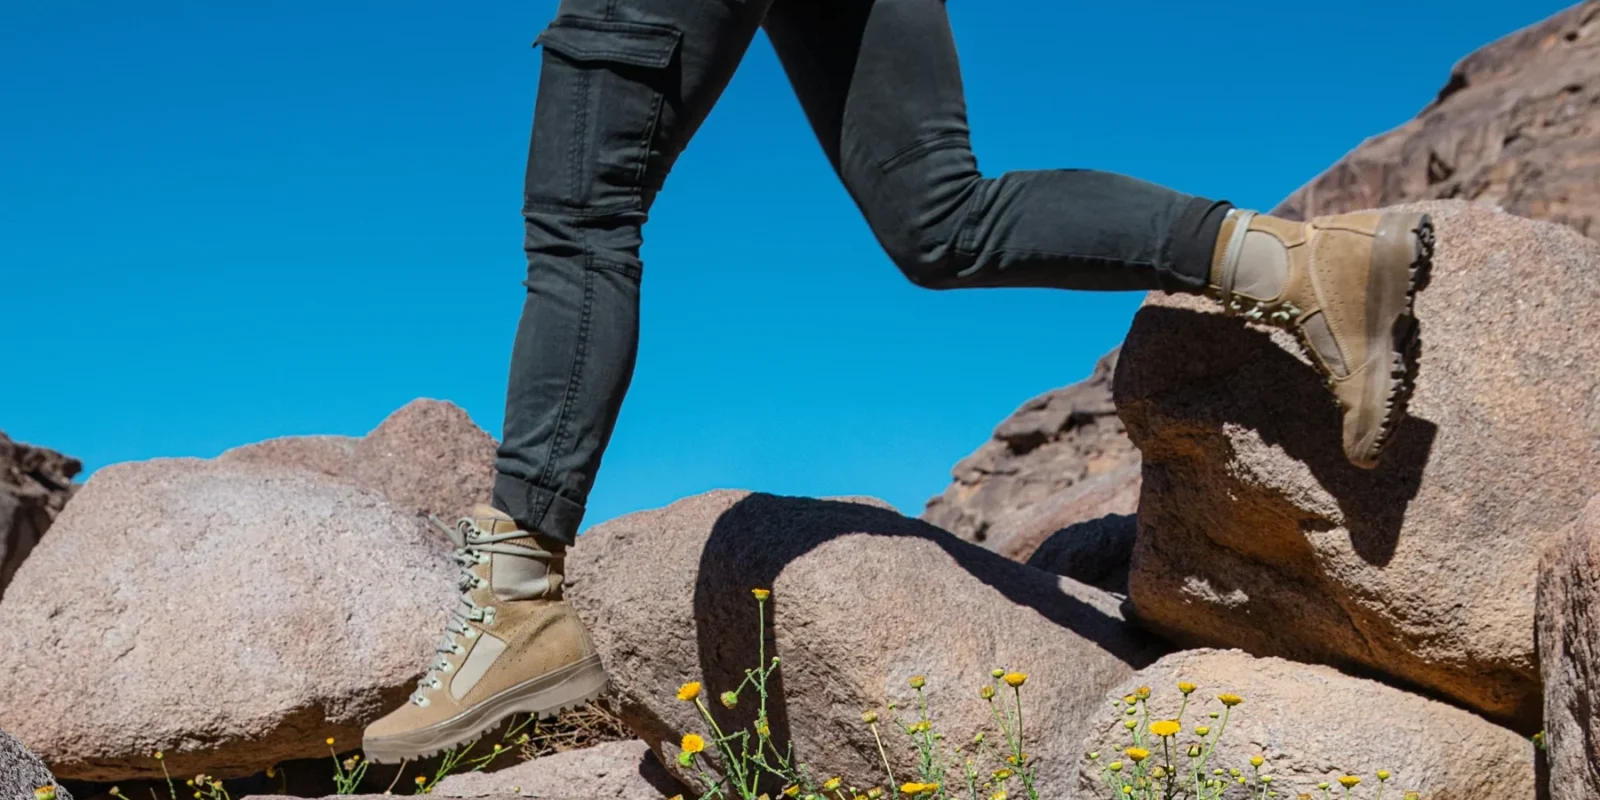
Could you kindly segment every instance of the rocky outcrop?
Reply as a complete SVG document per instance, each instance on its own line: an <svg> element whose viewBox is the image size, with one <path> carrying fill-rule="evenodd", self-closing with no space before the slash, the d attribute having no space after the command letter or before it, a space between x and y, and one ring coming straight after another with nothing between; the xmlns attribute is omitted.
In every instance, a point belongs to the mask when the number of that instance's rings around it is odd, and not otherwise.
<svg viewBox="0 0 1600 800"><path fill-rule="evenodd" d="M74 489L73 479L82 469L82 462L56 452L15 442L0 431L0 597L4 593L14 574L36 545L70 498Z"/></svg>
<svg viewBox="0 0 1600 800"><path fill-rule="evenodd" d="M1423 342L1416 395L1377 471L1349 466L1341 453L1339 413L1301 350L1288 334L1226 319L1206 299L1151 296L1134 321L1114 387L1120 412L1144 457L1144 477L1129 592L1139 620L1182 641L1377 671L1442 694L1531 733L1539 725L1540 689L1534 642L1534 583L1539 547L1572 521L1600 483L1600 354L1593 342L1600 325L1600 245L1560 226L1527 220L1458 201L1420 205L1434 215L1440 238L1431 285L1416 302Z"/></svg>
<svg viewBox="0 0 1600 800"><path fill-rule="evenodd" d="M401 701L421 675L455 595L455 572L445 547L411 509L397 508L380 495L308 472L255 464L176 459L116 465L102 469L83 487L20 571L0 607L0 725L23 740L65 779L108 780L161 776L154 752L162 750L172 775L244 776L288 759L326 756L325 736L354 747L364 725Z"/></svg>
<svg viewBox="0 0 1600 800"><path fill-rule="evenodd" d="M1187 768L1189 747L1200 742L1195 726L1209 726L1208 741L1217 743L1208 767L1238 770L1253 780L1252 756L1265 759L1259 772L1272 778L1270 788L1279 797L1322 796L1316 784L1336 781L1347 773L1362 778L1365 784L1356 796L1369 797L1379 769L1390 773L1387 797L1417 791L1424 798L1535 798L1534 751L1527 739L1458 708L1325 667L1250 656L1239 651L1198 650L1171 654L1114 688L1109 698L1121 698L1143 687L1151 687L1150 720L1175 719L1181 707L1180 680L1199 684L1182 717L1183 730L1172 741L1173 763ZM1110 709L1095 720L1082 751L1101 753L1099 765L1084 759L1080 785L1084 797L1118 797L1101 782L1101 767L1122 755L1132 740L1122 721L1129 717ZM1243 703L1229 710L1225 727L1207 714L1227 710L1216 698L1224 692L1243 697ZM1156 745L1153 759L1164 762L1164 749Z"/></svg>
<svg viewBox="0 0 1600 800"><path fill-rule="evenodd" d="M673 696L682 683L700 680L723 729L752 727L757 699L748 688L731 711L716 701L721 692L737 687L760 660L755 587L772 590L766 653L781 657L770 730L818 775L836 775L860 787L884 780L877 748L859 714L875 708L888 720L887 702L912 707L911 676L925 675L928 698L953 749L989 727L989 710L976 694L995 666L1027 671L1028 714L1064 730L1102 709L1102 693L1165 650L1124 623L1115 596L1005 559L922 522L907 519L878 501L809 499L719 491L607 522L586 533L568 557L569 598L595 639L612 682L618 714L673 770L682 734L705 731L693 707ZM1075 780L1077 741L1042 740L1029 748L1045 778L1065 787ZM893 764L906 775L913 758L905 736L889 728L885 736Z"/></svg>
<svg viewBox="0 0 1600 800"><path fill-rule="evenodd" d="M508 768L495 771L453 775L440 782L431 794L444 797L481 799L522 798L533 800L655 800L685 793L685 789L665 769L649 748L641 740L608 743L539 758Z"/></svg>
<svg viewBox="0 0 1600 800"><path fill-rule="evenodd" d="M385 495L394 506L453 520L467 512L474 504L488 502L491 493L496 442L472 421L463 409L449 402L419 398L396 411L364 437L322 436L299 436L274 439L229 450L216 459L223 463L259 464L304 470Z"/></svg>
<svg viewBox="0 0 1600 800"><path fill-rule="evenodd" d="M953 483L943 494L930 500L922 518L959 536L1017 560L1026 560L1049 535L1073 524L1107 515L1134 512L1138 494L1139 454L1126 437L1111 398L1111 379L1116 367L1118 350L1103 356L1088 380L1031 399L995 429L992 439L953 468Z"/></svg>
<svg viewBox="0 0 1600 800"><path fill-rule="evenodd" d="M1588 504L1585 514L1545 549L1538 588L1538 633L1544 689L1545 732L1548 742L1551 800L1588 800L1600 796L1600 495Z"/></svg>
<svg viewBox="0 0 1600 800"><path fill-rule="evenodd" d="M56 800L72 800L72 796L66 789L59 786L47 767L15 738L0 729L0 800L35 800L35 790L45 787L54 787Z"/></svg>
<svg viewBox="0 0 1600 800"><path fill-rule="evenodd" d="M1589 0L1469 55L1457 64L1437 99L1414 120L1393 131L1372 138L1283 202L1275 212L1295 219L1429 199L1456 198L1477 201L1519 215L1565 224L1600 239L1600 56L1600 0Z"/></svg>

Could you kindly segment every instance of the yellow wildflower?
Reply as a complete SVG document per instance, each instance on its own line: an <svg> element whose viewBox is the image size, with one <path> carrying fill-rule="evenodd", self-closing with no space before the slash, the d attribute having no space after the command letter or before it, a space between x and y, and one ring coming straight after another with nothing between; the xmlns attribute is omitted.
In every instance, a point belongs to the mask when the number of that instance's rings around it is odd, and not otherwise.
<svg viewBox="0 0 1600 800"><path fill-rule="evenodd" d="M34 790L34 797L38 800L56 800L57 792L54 785L48 785L39 787Z"/></svg>
<svg viewBox="0 0 1600 800"><path fill-rule="evenodd" d="M998 668L991 670L992 677L999 679L1005 674L1005 670Z"/></svg>
<svg viewBox="0 0 1600 800"><path fill-rule="evenodd" d="M770 736L770 729L766 720L764 719L757 723L756 731L759 736Z"/></svg>
<svg viewBox="0 0 1600 800"><path fill-rule="evenodd" d="M771 591L767 589L757 588L751 590L752 595L759 601L764 601L770 598Z"/></svg>
<svg viewBox="0 0 1600 800"><path fill-rule="evenodd" d="M704 739L700 736L694 733L684 734L681 743L681 749L685 752L695 754L703 752L705 745Z"/></svg>
<svg viewBox="0 0 1600 800"><path fill-rule="evenodd" d="M1191 694L1196 691L1198 687L1193 683L1185 681L1178 682L1178 688L1181 693L1186 696Z"/></svg>
<svg viewBox="0 0 1600 800"><path fill-rule="evenodd" d="M1142 700L1146 700L1151 696L1152 692L1151 688L1147 686L1142 686L1135 690L1135 695Z"/></svg>
<svg viewBox="0 0 1600 800"><path fill-rule="evenodd" d="M1346 788L1352 788L1359 784L1362 780L1358 777L1353 775L1346 775L1338 779L1339 784Z"/></svg>
<svg viewBox="0 0 1600 800"><path fill-rule="evenodd" d="M921 675L914 675L909 680L909 684L912 689L922 689L925 685L925 677Z"/></svg>
<svg viewBox="0 0 1600 800"><path fill-rule="evenodd" d="M1150 724L1150 732L1158 737L1167 738L1175 735L1181 731L1181 727L1180 723L1170 720L1162 720Z"/></svg>
<svg viewBox="0 0 1600 800"><path fill-rule="evenodd" d="M993 775L994 779L1003 781L1008 779L1013 776L1014 772L1011 770L1006 768L1002 768L993 771Z"/></svg>
<svg viewBox="0 0 1600 800"><path fill-rule="evenodd" d="M1017 688L1023 685L1027 679L1028 675L1018 672L1011 672L1006 674L1001 678L1007 685L1013 688Z"/></svg>
<svg viewBox="0 0 1600 800"><path fill-rule="evenodd" d="M864 723L870 725L877 723L879 719L877 712L874 710L867 710L861 714L861 718Z"/></svg>
<svg viewBox="0 0 1600 800"><path fill-rule="evenodd" d="M1235 694L1230 693L1226 693L1218 696L1218 700L1228 707L1236 706L1243 702L1243 698Z"/></svg>
<svg viewBox="0 0 1600 800"><path fill-rule="evenodd" d="M1197 726L1195 730L1196 735L1203 737L1209 736L1210 730L1209 726Z"/></svg>
<svg viewBox="0 0 1600 800"><path fill-rule="evenodd" d="M980 688L980 698L987 700L992 700L995 695L995 690L993 686L989 685L985 685Z"/></svg>
<svg viewBox="0 0 1600 800"><path fill-rule="evenodd" d="M415 785L421 786L426 783L427 780L425 776L419 775L414 778Z"/></svg>
<svg viewBox="0 0 1600 800"><path fill-rule="evenodd" d="M878 787L874 787L868 790L867 797L871 800L877 800L882 797L883 793L882 789Z"/></svg>
<svg viewBox="0 0 1600 800"><path fill-rule="evenodd" d="M902 793L909 795L916 795L929 794L935 792L939 789L939 783L927 783L909 782L902 785L901 789Z"/></svg>
<svg viewBox="0 0 1600 800"><path fill-rule="evenodd" d="M822 789L830 792L838 789L842 782L839 777L833 777L824 783Z"/></svg>
<svg viewBox="0 0 1600 800"><path fill-rule="evenodd" d="M725 691L720 696L720 702L727 708L732 709L736 707L738 699L737 694L731 691Z"/></svg>
<svg viewBox="0 0 1600 800"><path fill-rule="evenodd" d="M990 796L990 800L1007 800L1008 796L1006 792L1002 790L994 793Z"/></svg>
<svg viewBox="0 0 1600 800"><path fill-rule="evenodd" d="M164 759L164 755L162 751L156 751L153 755L154 759L159 761Z"/></svg>
<svg viewBox="0 0 1600 800"><path fill-rule="evenodd" d="M1130 747L1125 752L1129 759L1138 764L1150 756L1149 751L1143 748L1135 747Z"/></svg>
<svg viewBox="0 0 1600 800"><path fill-rule="evenodd" d="M1258 768L1262 766L1264 762L1264 757L1257 755L1249 758L1249 763L1254 767Z"/></svg>
<svg viewBox="0 0 1600 800"><path fill-rule="evenodd" d="M794 797L798 796L801 787L797 784L787 787L783 792L784 795L790 797Z"/></svg>
<svg viewBox="0 0 1600 800"><path fill-rule="evenodd" d="M1131 706L1137 704L1138 698L1134 695L1131 694L1124 697L1123 699L1126 704Z"/></svg>
<svg viewBox="0 0 1600 800"><path fill-rule="evenodd" d="M1383 770L1379 769L1376 774L1377 777L1380 782L1387 781L1391 777L1391 773L1387 770Z"/></svg>
<svg viewBox="0 0 1600 800"><path fill-rule="evenodd" d="M700 682L696 681L691 681L682 685L677 692L677 699L687 702L693 701L700 695L702 686Z"/></svg>

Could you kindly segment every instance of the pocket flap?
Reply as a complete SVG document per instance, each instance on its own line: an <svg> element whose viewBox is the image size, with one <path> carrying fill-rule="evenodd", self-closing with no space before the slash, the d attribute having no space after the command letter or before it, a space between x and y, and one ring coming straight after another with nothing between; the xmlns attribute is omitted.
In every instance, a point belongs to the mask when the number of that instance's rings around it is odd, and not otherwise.
<svg viewBox="0 0 1600 800"><path fill-rule="evenodd" d="M536 38L535 45L542 45L573 61L593 61L626 64L646 68L665 68L671 63L681 39L681 32L668 27L632 22L610 21L571 16L559 16Z"/></svg>

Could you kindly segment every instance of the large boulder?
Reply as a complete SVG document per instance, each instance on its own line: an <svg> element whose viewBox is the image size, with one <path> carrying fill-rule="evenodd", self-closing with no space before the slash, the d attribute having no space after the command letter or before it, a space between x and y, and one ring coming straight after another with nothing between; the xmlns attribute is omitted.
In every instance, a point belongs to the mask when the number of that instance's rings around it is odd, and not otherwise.
<svg viewBox="0 0 1600 800"><path fill-rule="evenodd" d="M1544 688L1544 705L1552 800L1590 800L1600 796L1600 496L1595 497L1579 520L1545 550L1538 588L1538 633Z"/></svg>
<svg viewBox="0 0 1600 800"><path fill-rule="evenodd" d="M48 768L19 741L0 729L0 800L35 800L35 790L48 786L54 786L57 800L72 800L72 796L66 789L59 786Z"/></svg>
<svg viewBox="0 0 1600 800"><path fill-rule="evenodd" d="M684 793L685 788L669 774L646 744L638 740L602 743L595 746L542 757L501 770L452 775L437 785L431 794L453 798L523 798L534 800L654 800Z"/></svg>
<svg viewBox="0 0 1600 800"><path fill-rule="evenodd" d="M568 558L571 602L593 635L611 679L620 716L688 784L675 762L682 734L705 731L692 706L673 696L683 682L701 681L724 729L752 724L757 698L747 689L731 712L716 702L720 692L735 688L759 661L755 588L772 589L766 653L782 657L772 702L772 734L818 775L836 775L862 786L883 781L878 750L859 714L895 700L904 710L914 701L908 679L923 674L938 727L955 749L989 726L989 710L975 693L996 666L1032 672L1027 691L1028 714L1066 730L1100 707L1102 692L1163 652L1162 646L1124 624L1117 597L1016 563L869 500L817 500L719 490L602 524L583 536ZM1050 739L1029 747L1046 779L1067 786L1076 774L1075 743ZM890 730L886 743L899 775L909 774L913 758L905 736Z"/></svg>
<svg viewBox="0 0 1600 800"><path fill-rule="evenodd" d="M63 512L0 603L0 725L20 737L64 778L102 781L162 775L153 753L161 750L173 775L245 776L285 760L326 755L325 736L353 748L365 724L400 702L419 678L453 601L455 572L445 547L410 509L398 509L378 494L300 471L250 464L174 459L111 466L98 471Z"/></svg>
<svg viewBox="0 0 1600 800"><path fill-rule="evenodd" d="M1026 560L1050 534L1074 524L1110 514L1129 514L1135 509L1139 490L1139 453L1128 440L1111 399L1111 383L1120 351L1113 350L1098 362L1092 375L1084 381L1032 398L996 428L990 440L952 469L953 481L943 494L930 500L921 518L1015 560Z"/></svg>
<svg viewBox="0 0 1600 800"><path fill-rule="evenodd" d="M15 574L70 498L75 487L71 480L82 470L82 462L56 452L15 442L0 431L0 597Z"/></svg>
<svg viewBox="0 0 1600 800"><path fill-rule="evenodd" d="M1417 118L1395 130L1369 140L1283 202L1275 213L1295 219L1429 199L1460 198L1495 205L1514 214L1565 224L1600 239L1600 138L1592 133L1600 124L1600 7L1600 0L1589 0L1472 53L1457 64L1435 100Z"/></svg>
<svg viewBox="0 0 1600 800"><path fill-rule="evenodd" d="M1458 708L1321 666L1301 664L1275 658L1255 658L1239 651L1199 650L1171 654L1116 687L1108 698L1121 698L1143 687L1152 687L1151 720L1176 718L1182 698L1176 687L1180 680L1200 684L1182 718L1184 730L1174 741L1174 763L1187 767L1187 747L1200 741L1193 732L1196 725L1209 724L1216 747L1208 765L1253 774L1250 758L1264 757L1261 773L1272 777L1271 789L1280 797L1293 798L1303 793L1322 797L1316 785L1351 773L1373 786L1378 769L1392 773L1386 796L1399 797L1408 790L1439 800L1535 797L1534 750L1530 740ZM1113 794L1100 780L1102 766L1117 758L1132 741L1122 723L1126 716L1110 709L1092 723L1083 751L1100 753L1099 765L1084 759L1079 787L1087 797L1113 798ZM1230 710L1225 731L1206 714L1226 710L1215 698L1223 692L1243 696L1244 702ZM1165 756L1159 747L1155 749L1158 762Z"/></svg>
<svg viewBox="0 0 1600 800"><path fill-rule="evenodd" d="M487 502L491 494L496 443L492 437L476 425L462 408L448 402L419 398L396 411L364 437L326 436L299 436L278 438L227 450L216 459L224 463L249 463L301 469L384 494L396 507L453 520L468 511L474 504Z"/></svg>
<svg viewBox="0 0 1600 800"><path fill-rule="evenodd" d="M1600 351L1593 345L1600 326L1600 245L1565 228L1453 201L1414 206L1433 213L1440 237L1431 286L1417 300L1423 343L1416 397L1376 471L1353 468L1341 454L1339 413L1299 346L1288 334L1222 317L1213 302L1197 297L1151 296L1132 326L1115 386L1120 413L1144 456L1144 477L1129 593L1141 621L1184 642L1375 671L1435 691L1530 733L1538 727L1541 699L1534 635L1534 580L1539 547L1573 519L1600 483Z"/></svg>

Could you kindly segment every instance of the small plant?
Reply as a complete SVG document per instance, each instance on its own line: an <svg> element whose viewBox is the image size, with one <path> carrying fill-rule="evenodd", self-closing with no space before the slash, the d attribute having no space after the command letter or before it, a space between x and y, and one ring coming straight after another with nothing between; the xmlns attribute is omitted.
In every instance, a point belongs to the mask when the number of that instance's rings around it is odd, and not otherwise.
<svg viewBox="0 0 1600 800"><path fill-rule="evenodd" d="M365 776L370 763L362 758L361 754L354 754L341 761L334 747L335 739L331 737L324 740L333 759L335 771L334 780L336 788L335 795L347 795L356 794L358 788Z"/></svg>
<svg viewBox="0 0 1600 800"><path fill-rule="evenodd" d="M1024 748L1021 689L1028 677L1020 672L993 670L993 682L980 688L979 696L989 703L1003 743L996 751L981 733L973 740L970 757L956 763L942 733L936 731L925 693L926 677L918 675L908 679L916 698L910 719L900 719L896 704L887 703L888 719L910 739L918 758L913 779L899 782L890 763L879 726L886 723L876 708L865 711L860 717L873 737L887 781L884 785L855 787L836 776L820 779L803 763L794 763L791 745L780 748L770 733L768 685L781 663L779 657L765 654L765 620L770 591L758 588L751 591L758 605L759 666L747 670L739 686L716 696L724 708L736 708L746 693L754 693L757 706L752 730L725 731L711 712L703 685L696 680L683 684L676 693L679 701L693 704L709 730L709 736L689 732L681 739L678 764L698 777L705 789L699 800L764 800L763 784L784 786L775 800L879 800L903 796L915 800L1006 800L1008 782L1016 781L1027 800L1039 800L1034 772ZM722 768L721 776L714 774L706 760L708 752L717 754ZM991 759L999 768L985 769L978 765Z"/></svg>
<svg viewBox="0 0 1600 800"><path fill-rule="evenodd" d="M1221 800L1236 798L1244 800L1267 800L1281 796L1274 776L1264 770L1267 758L1259 754L1248 759L1249 771L1237 767L1225 769L1212 763L1218 743L1226 731L1234 709L1245 702L1240 695L1225 692L1215 697L1223 710L1208 712L1206 718L1187 728L1183 720L1198 686L1183 680L1176 685L1183 699L1175 716L1168 718L1152 713L1149 702L1153 690L1143 686L1112 704L1128 737L1129 746L1116 755L1103 759L1099 752L1088 753L1089 761L1101 764L1101 778L1117 797L1132 800ZM1339 800L1350 800L1352 790L1363 781L1356 775L1343 775L1335 781L1345 791ZM1381 800L1391 773L1381 769L1375 774L1379 785L1375 800ZM1332 781L1317 784L1323 800L1334 800ZM1404 800L1420 800L1416 792L1406 792ZM1295 800L1312 800L1310 793L1300 793Z"/></svg>

